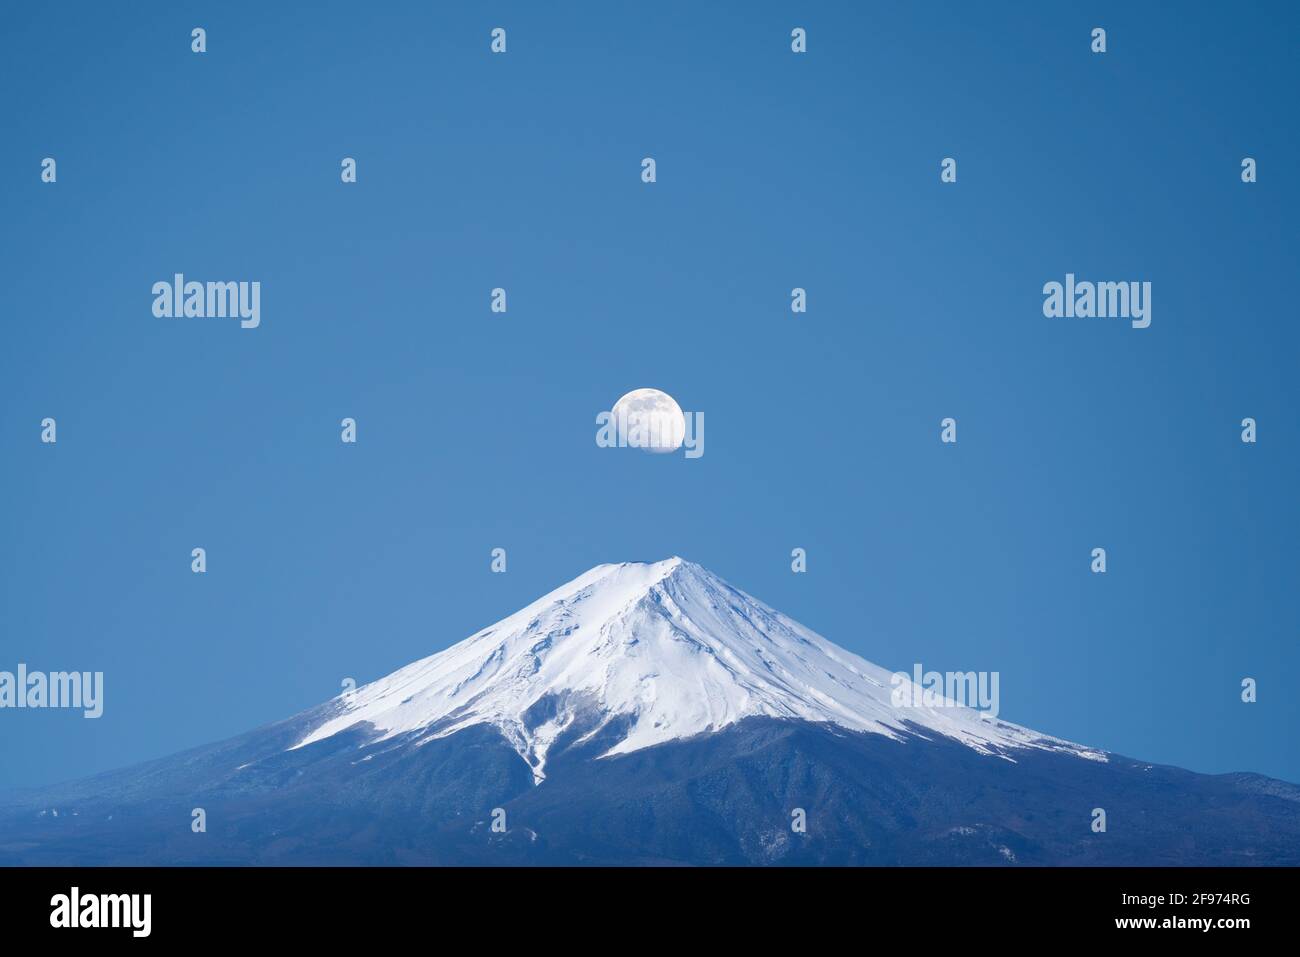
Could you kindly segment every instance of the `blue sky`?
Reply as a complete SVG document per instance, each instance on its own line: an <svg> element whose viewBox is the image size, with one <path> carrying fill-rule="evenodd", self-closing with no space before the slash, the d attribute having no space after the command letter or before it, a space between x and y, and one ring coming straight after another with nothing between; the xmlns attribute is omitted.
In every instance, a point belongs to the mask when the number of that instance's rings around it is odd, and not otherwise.
<svg viewBox="0 0 1300 957"><path fill-rule="evenodd" d="M7 313L0 367L0 669L104 670L105 714L0 711L0 786L50 783L203 744L288 715L461 639L597 563L683 555L883 667L1000 671L1002 718L1134 757L1210 772L1254 770L1300 782L1297 514L1296 327L1296 10L1288 5L1030 4L673 4L312 4L140 4L126 14L91 3L13 10L0 40L0 210ZM660 387L706 418L706 454L697 460L596 447L595 414L637 386ZM260 280L262 324L154 318L150 286L178 271L195 280ZM1065 277L1152 282L1153 324L1043 317L1042 285ZM488 53L492 27L508 29L508 53ZM808 29L808 54L790 53L791 27ZM1259 703L1239 702L1242 677L1259 680ZM58 419L58 445L38 441L43 417ZM338 441L343 416L358 419L358 444ZM506 547L510 571L490 574L489 551ZM358 183L339 182L341 157L358 159ZM1088 572L1093 547L1108 549L1108 574ZM1258 159L1259 183L1240 182L1241 157ZM808 289L808 314L789 312L792 287ZM1092 27L1108 29L1108 53L1089 53ZM939 443L943 417L958 419L958 444ZM1244 416L1259 421L1258 444L1238 440ZM208 53L190 53L192 27L208 29ZM809 573L790 573L793 547L808 549ZM958 183L940 184L939 162L957 158ZM508 314L488 311L495 286L508 289ZM193 547L207 548L209 572L190 574ZM39 182L43 157L58 159L58 183ZM640 182L642 157L656 158L658 182Z"/></svg>

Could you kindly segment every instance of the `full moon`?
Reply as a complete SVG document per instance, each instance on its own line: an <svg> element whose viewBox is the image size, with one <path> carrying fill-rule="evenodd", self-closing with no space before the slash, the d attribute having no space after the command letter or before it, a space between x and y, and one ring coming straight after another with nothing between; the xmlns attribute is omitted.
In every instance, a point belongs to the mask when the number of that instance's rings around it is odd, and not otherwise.
<svg viewBox="0 0 1300 957"><path fill-rule="evenodd" d="M685 422L682 410L676 401L665 392L652 388L640 388L627 393L616 402L611 412L619 444L639 448L652 453L671 453L680 448L685 437Z"/></svg>

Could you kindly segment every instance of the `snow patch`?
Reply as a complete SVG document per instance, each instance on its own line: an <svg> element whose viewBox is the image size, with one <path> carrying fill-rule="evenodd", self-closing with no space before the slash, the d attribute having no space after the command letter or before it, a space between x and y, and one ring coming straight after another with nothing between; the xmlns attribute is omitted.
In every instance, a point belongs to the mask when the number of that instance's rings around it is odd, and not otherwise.
<svg viewBox="0 0 1300 957"><path fill-rule="evenodd" d="M1065 752L1105 762L1106 754L998 720L987 720L968 707L898 708L891 701L892 673L847 651L739 590L697 565L675 557L661 562L599 565L496 624L439 653L416 662L350 693L339 712L312 728L293 748L300 748L360 725L369 725L378 741L415 732L423 743L481 723L496 727L532 768L536 782L544 779L548 752L567 731L584 740L617 727L619 735L601 756L622 754L726 727L752 715L820 722L904 740L921 730L953 739L981 753L1014 760L1009 751L1035 749Z"/></svg>

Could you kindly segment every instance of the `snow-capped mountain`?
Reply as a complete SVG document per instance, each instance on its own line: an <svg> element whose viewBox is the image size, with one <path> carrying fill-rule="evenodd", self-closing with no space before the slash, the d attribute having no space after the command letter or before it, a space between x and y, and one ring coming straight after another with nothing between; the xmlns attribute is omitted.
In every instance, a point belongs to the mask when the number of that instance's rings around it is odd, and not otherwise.
<svg viewBox="0 0 1300 957"><path fill-rule="evenodd" d="M955 706L911 707L908 683L835 645L692 563L673 560L599 566L459 644L291 718L215 744L64 785L0 795L0 865L255 864L1300 864L1300 787L1252 774L1202 775L1087 749ZM204 810L207 830L191 830L192 814ZM1093 830L1097 808L1106 811L1106 831ZM792 830L793 812L807 825Z"/></svg>
<svg viewBox="0 0 1300 957"><path fill-rule="evenodd" d="M340 711L311 729L294 747L303 747L360 725L381 740L412 734L416 744L483 723L498 729L542 780L549 746L565 731L579 729L578 744L617 724L618 734L602 755L621 754L730 726L748 717L763 717L832 723L848 729L897 737L933 733L954 739L980 752L1012 757L1016 749L1041 748L1105 761L1103 753L990 718L946 699L941 707L901 707L893 704L895 687L911 702L910 682L841 648L691 562L675 557L660 562L599 565L517 612L440 653L414 663L339 699Z"/></svg>

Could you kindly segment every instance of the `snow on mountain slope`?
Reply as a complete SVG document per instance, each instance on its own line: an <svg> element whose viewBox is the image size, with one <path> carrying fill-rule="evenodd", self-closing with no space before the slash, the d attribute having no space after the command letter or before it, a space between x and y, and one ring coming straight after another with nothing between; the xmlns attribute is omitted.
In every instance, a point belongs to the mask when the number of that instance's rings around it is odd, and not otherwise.
<svg viewBox="0 0 1300 957"><path fill-rule="evenodd" d="M672 557L664 562L599 565L502 621L437 654L414 663L338 699L340 711L310 731L294 748L299 748L367 722L380 740L414 732L418 741L442 737L472 725L487 724L497 727L542 780L549 746L568 728L582 731L579 741L614 728L623 736L605 754L623 753L721 728L751 716L799 719L905 739L911 734L949 736L980 752L1008 757L1016 748L1041 748L1106 761L1105 754L994 719L965 707L896 707L891 701L892 673L850 653L731 586L698 565Z"/></svg>

